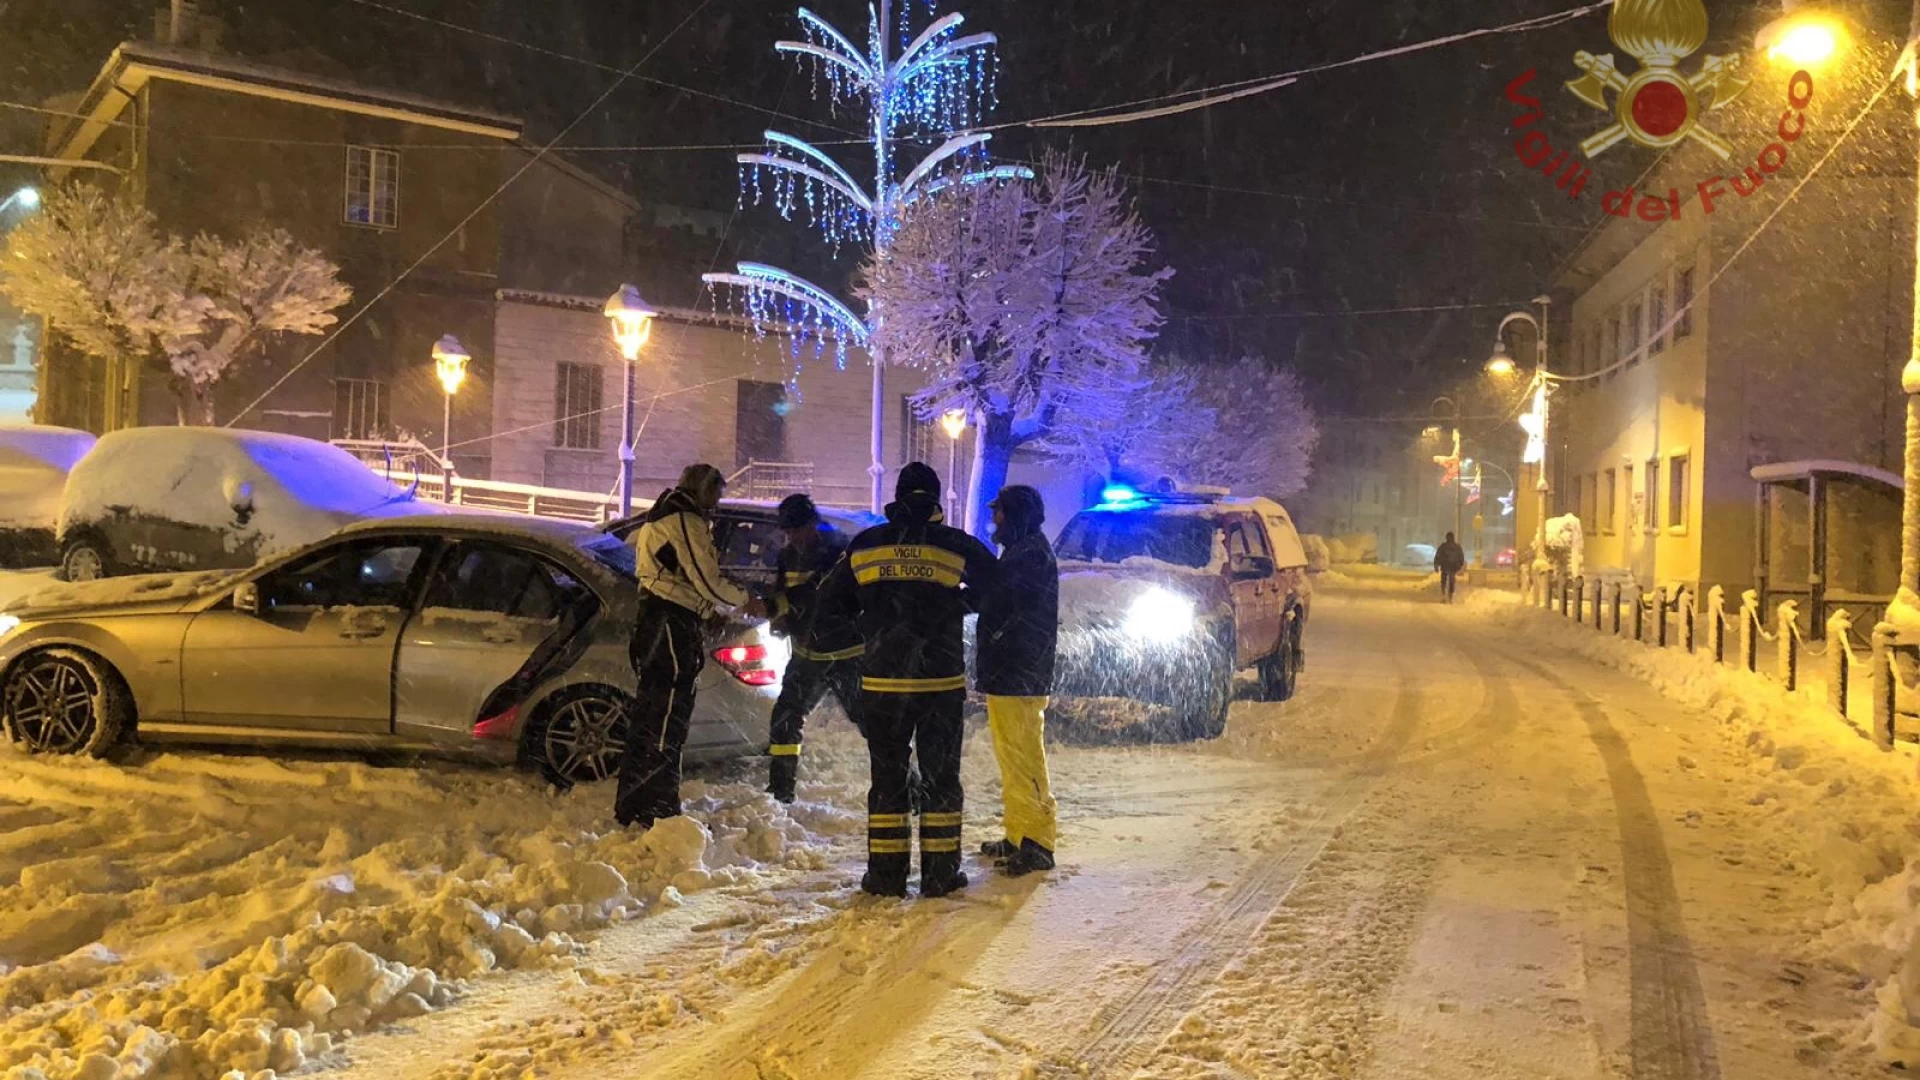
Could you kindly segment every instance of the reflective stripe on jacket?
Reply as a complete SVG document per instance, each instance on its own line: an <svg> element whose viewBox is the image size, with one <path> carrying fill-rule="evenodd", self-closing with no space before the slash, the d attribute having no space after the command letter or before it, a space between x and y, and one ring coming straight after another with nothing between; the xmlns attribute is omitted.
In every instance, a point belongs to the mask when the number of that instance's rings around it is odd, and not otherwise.
<svg viewBox="0 0 1920 1080"><path fill-rule="evenodd" d="M710 523L696 501L686 492L677 488L664 492L630 539L636 551L637 577L643 591L705 617L718 608L737 608L747 603L747 595L721 575Z"/></svg>

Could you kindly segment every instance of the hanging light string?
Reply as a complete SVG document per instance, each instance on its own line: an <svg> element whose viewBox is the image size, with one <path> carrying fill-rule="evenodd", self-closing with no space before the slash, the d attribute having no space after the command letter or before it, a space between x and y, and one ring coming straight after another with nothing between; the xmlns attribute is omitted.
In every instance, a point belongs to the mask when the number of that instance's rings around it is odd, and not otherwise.
<svg viewBox="0 0 1920 1080"><path fill-rule="evenodd" d="M1613 373L1637 361L1651 341L1659 340L1672 330L1693 307L1794 201L1801 192L1818 174L1897 82L1891 74L1880 86L1813 166L1714 272L1694 296L1681 306L1634 351L1605 368L1593 372L1576 375L1545 373L1550 383L1572 383L1590 381Z"/></svg>
<svg viewBox="0 0 1920 1080"><path fill-rule="evenodd" d="M1110 106L1059 113L1049 116L999 124L981 131L1017 127L1048 128L1091 127L1130 123L1205 108L1288 86L1306 76L1454 45L1480 37L1528 32L1572 21L1611 7L1614 0L1601 0L1565 10L1492 27L1484 27L1279 73L1145 98Z"/></svg>
<svg viewBox="0 0 1920 1080"><path fill-rule="evenodd" d="M601 106L624 84L629 75L647 62L709 6L712 0L701 0L688 15L630 68L614 81L592 102L437 241L406 267L372 298L335 326L325 338L222 426L231 427L256 408L282 386L443 247L461 233L464 228L551 151L576 127Z"/></svg>

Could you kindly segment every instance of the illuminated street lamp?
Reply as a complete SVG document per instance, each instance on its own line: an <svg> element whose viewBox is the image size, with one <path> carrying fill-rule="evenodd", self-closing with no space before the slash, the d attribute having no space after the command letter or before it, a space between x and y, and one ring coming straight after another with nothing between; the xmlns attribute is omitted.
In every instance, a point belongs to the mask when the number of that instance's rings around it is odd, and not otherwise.
<svg viewBox="0 0 1920 1080"><path fill-rule="evenodd" d="M453 471L450 454L451 413L453 398L465 380L471 356L454 335L445 335L436 342L432 351L436 375L444 391L444 406L442 438L443 495L449 503L453 498L452 483Z"/></svg>
<svg viewBox="0 0 1920 1080"><path fill-rule="evenodd" d="M944 412L939 423L950 439L949 464L947 472L948 516L950 524L958 516L957 485L957 452L958 444L967 427L967 417L964 410L954 409Z"/></svg>
<svg viewBox="0 0 1920 1080"><path fill-rule="evenodd" d="M1512 312L1503 318L1496 329L1494 350L1485 367L1490 373L1499 374L1513 371L1515 364L1506 347L1504 335L1508 327L1517 321L1527 323L1535 329L1536 347L1535 367L1530 382L1533 400L1529 411L1518 418L1520 425L1529 436L1521 463L1534 466L1537 471L1536 487L1540 496L1536 541L1544 538L1544 525L1549 515L1550 486L1546 469L1546 446L1549 379L1548 332L1551 298L1544 294L1534 298L1533 303L1539 307L1538 317L1527 311Z"/></svg>
<svg viewBox="0 0 1920 1080"><path fill-rule="evenodd" d="M622 437L619 448L620 470L620 517L630 516L632 506L635 381L635 366L641 349L650 337L652 322L658 313L643 301L636 287L630 283L622 285L606 302L603 313L609 320L615 340L626 362L624 373Z"/></svg>
<svg viewBox="0 0 1920 1080"><path fill-rule="evenodd" d="M1500 377L1512 376L1518 370L1515 363L1507 352L1504 341L1496 340L1494 355L1485 363L1485 370L1488 374Z"/></svg>
<svg viewBox="0 0 1920 1080"><path fill-rule="evenodd" d="M1811 68L1823 64L1844 48L1850 39L1845 24L1837 17L1811 9L1795 0L1783 0L1783 14L1766 25L1756 34L1755 47L1774 62L1783 61L1799 68Z"/></svg>
<svg viewBox="0 0 1920 1080"><path fill-rule="evenodd" d="M15 191L4 200L0 200L0 212L17 204L22 210L31 211L35 209L40 205L41 197L37 189L30 186L25 186Z"/></svg>

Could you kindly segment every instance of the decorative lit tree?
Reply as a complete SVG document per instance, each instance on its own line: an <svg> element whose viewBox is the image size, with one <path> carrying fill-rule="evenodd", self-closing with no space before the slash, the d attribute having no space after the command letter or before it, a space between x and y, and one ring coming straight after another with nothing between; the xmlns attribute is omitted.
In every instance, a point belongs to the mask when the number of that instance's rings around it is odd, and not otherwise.
<svg viewBox="0 0 1920 1080"><path fill-rule="evenodd" d="M977 435L968 522L977 532L986 529L985 504L1004 482L1013 452L1023 446L1112 432L1136 421L1135 395L1151 386L1146 355L1160 323L1156 297L1171 269L1150 269L1153 236L1133 211L1117 175L1054 154L1036 179L952 190L918 203L905 215L894 243L869 260L863 291L873 309L886 313L871 332L876 348L913 358L932 373L931 385L914 399L924 417L958 407L972 415Z"/></svg>
<svg viewBox="0 0 1920 1080"><path fill-rule="evenodd" d="M983 161L988 132L955 134L982 122L993 98L995 35L988 33L961 35L962 15L948 13L911 36L917 8L933 14L934 0L881 0L869 13L868 43L864 50L808 8L798 10L806 41L776 41L776 51L810 60L817 86L824 82L832 109L863 112L873 163L872 182L864 184L821 149L794 136L768 130L766 151L740 155L743 202L769 202L790 221L803 212L836 250L852 243L880 257L889 248L905 205L948 187L1030 176L1030 170L1017 166L990 167ZM871 473L873 510L880 510L883 488L883 388L887 349L871 334L880 317L871 301L863 317L827 289L787 271L761 263L742 262L734 272L703 275L708 286L734 289L758 333L773 329L791 333L796 356L807 338L819 357L830 345L843 369L848 346L866 347L872 364ZM910 140L939 141L938 146L904 171L896 153Z"/></svg>

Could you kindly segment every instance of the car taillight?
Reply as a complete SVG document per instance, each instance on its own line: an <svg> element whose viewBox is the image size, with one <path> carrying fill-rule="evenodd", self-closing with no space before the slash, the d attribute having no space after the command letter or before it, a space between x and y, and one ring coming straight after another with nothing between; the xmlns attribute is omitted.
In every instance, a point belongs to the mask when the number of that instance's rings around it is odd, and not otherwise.
<svg viewBox="0 0 1920 1080"><path fill-rule="evenodd" d="M714 659L741 683L754 687L765 687L775 685L779 680L779 672L765 665L771 652L767 646L759 644L725 646L713 652Z"/></svg>
<svg viewBox="0 0 1920 1080"><path fill-rule="evenodd" d="M514 706L495 716L485 718L476 723L473 733L474 739L504 738L511 734L511 729L517 717L518 706Z"/></svg>

